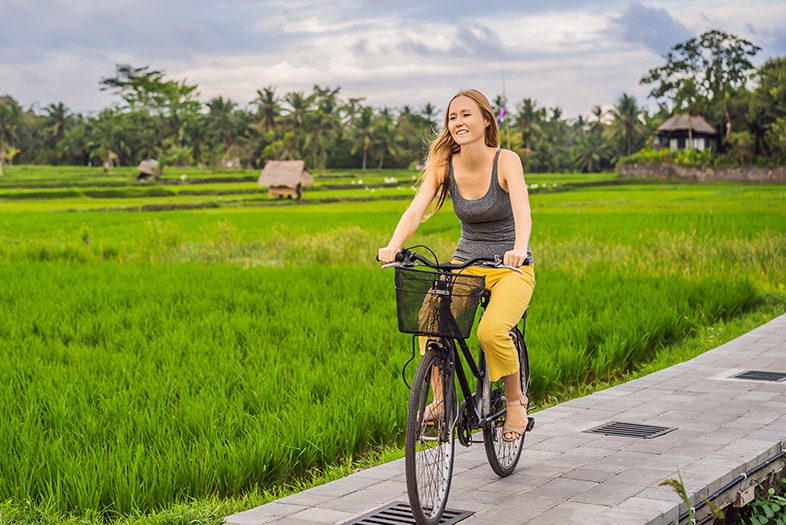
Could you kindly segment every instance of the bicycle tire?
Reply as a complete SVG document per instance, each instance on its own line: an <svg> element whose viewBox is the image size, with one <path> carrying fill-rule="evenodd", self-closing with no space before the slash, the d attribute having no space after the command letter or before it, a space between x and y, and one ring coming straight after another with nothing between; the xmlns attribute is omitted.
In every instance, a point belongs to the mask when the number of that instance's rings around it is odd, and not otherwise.
<svg viewBox="0 0 786 525"><path fill-rule="evenodd" d="M408 497L414 518L419 525L435 525L439 523L447 503L451 481L455 448L456 397L453 372L449 352L437 349L428 349L417 368L412 384L407 419L405 450L405 471ZM444 401L444 416L435 418L432 422L424 421L425 407L435 400L430 377L435 372L440 374L442 390L441 397Z"/></svg>
<svg viewBox="0 0 786 525"><path fill-rule="evenodd" d="M502 439L502 428L505 420L494 421L491 428L483 428L484 446L489 464L493 471L500 477L506 477L513 473L519 461L523 448L523 444L526 434L522 434L520 438L512 442L507 442ZM519 357L522 394L527 395L530 377L528 354L523 335L517 326L510 332ZM492 390L491 401L491 414L501 410L504 405L503 386L501 385Z"/></svg>

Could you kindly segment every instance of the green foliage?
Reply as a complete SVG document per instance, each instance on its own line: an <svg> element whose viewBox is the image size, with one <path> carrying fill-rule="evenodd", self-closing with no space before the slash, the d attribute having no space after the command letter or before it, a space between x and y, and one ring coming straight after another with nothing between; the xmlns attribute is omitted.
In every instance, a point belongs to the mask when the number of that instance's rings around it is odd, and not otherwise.
<svg viewBox="0 0 786 525"><path fill-rule="evenodd" d="M686 149L675 152L673 156L673 162L678 165L693 167L704 167L712 165L713 159L713 152L709 149L705 149L701 151L693 149Z"/></svg>
<svg viewBox="0 0 786 525"><path fill-rule="evenodd" d="M650 147L645 147L637 152L625 157L621 157L618 162L621 164L635 163L644 164L657 164L670 163L674 161L674 154L669 148L663 148L656 150Z"/></svg>
<svg viewBox="0 0 786 525"><path fill-rule="evenodd" d="M760 485L756 487L756 499L750 505L750 517L742 522L748 525L766 525L771 524L786 525L786 478L779 479L776 487L764 490Z"/></svg>

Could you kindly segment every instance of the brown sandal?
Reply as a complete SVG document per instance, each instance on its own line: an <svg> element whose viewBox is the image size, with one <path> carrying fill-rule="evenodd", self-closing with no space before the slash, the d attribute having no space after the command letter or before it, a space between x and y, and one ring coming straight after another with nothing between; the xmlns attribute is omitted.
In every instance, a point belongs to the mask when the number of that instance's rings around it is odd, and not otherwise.
<svg viewBox="0 0 786 525"><path fill-rule="evenodd" d="M506 442L515 442L523 436L527 429L529 422L528 417L522 425L516 425L510 424L506 421L502 429L502 440ZM525 412L529 401L525 395L522 399L507 401L507 406L516 405L524 406ZM513 439L505 439L506 434L517 434Z"/></svg>
<svg viewBox="0 0 786 525"><path fill-rule="evenodd" d="M443 400L435 400L424 408L423 421L425 423L429 422L433 422L444 417L445 412L445 408Z"/></svg>

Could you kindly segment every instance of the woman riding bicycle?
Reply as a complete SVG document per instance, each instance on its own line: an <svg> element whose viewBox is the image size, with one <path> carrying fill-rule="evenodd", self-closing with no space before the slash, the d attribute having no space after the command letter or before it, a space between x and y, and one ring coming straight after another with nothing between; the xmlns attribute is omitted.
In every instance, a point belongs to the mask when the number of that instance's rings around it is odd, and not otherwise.
<svg viewBox="0 0 786 525"><path fill-rule="evenodd" d="M506 266L520 267L521 273L509 269L472 266L463 271L468 275L484 275L490 299L477 331L478 340L485 353L491 381L503 379L507 401L507 415L502 440L515 441L524 434L527 423L527 398L522 394L518 355L510 333L528 306L535 284L529 241L531 230L531 216L527 190L520 158L515 152L500 149L499 130L490 102L479 90L462 90L448 102L443 130L431 144L419 189L411 204L402 216L388 245L378 251L379 260L386 263L394 262L396 255L409 237L414 234L436 196L437 201L432 216L440 209L449 192L461 226L461 235L453 257L454 261L461 262L478 257L499 257ZM425 348L425 340L421 339L421 347Z"/></svg>

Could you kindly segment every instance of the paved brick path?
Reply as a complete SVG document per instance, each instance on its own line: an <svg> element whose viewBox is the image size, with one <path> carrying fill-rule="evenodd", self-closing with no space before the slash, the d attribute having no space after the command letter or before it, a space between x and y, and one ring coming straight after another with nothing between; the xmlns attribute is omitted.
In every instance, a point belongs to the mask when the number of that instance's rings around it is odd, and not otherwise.
<svg viewBox="0 0 786 525"><path fill-rule="evenodd" d="M786 382L775 383L727 378L735 372L749 369L786 372L786 315L693 359L627 383L535 413L536 426L526 439L524 454L514 475L500 480L488 467L482 444L465 449L457 443L453 482L448 507L476 512L461 525L495 523L499 525L581 523L668 523L678 518L679 499L670 488L657 486L661 480L681 475L689 494L706 495L712 493L735 477L777 454L786 444ZM258 525L276 522L293 525L338 524L395 500L407 502L403 460L397 460L226 518L226 525ZM612 420L679 428L673 432L648 440L590 434L581 432ZM778 468L786 462L782 460L771 468Z"/></svg>

